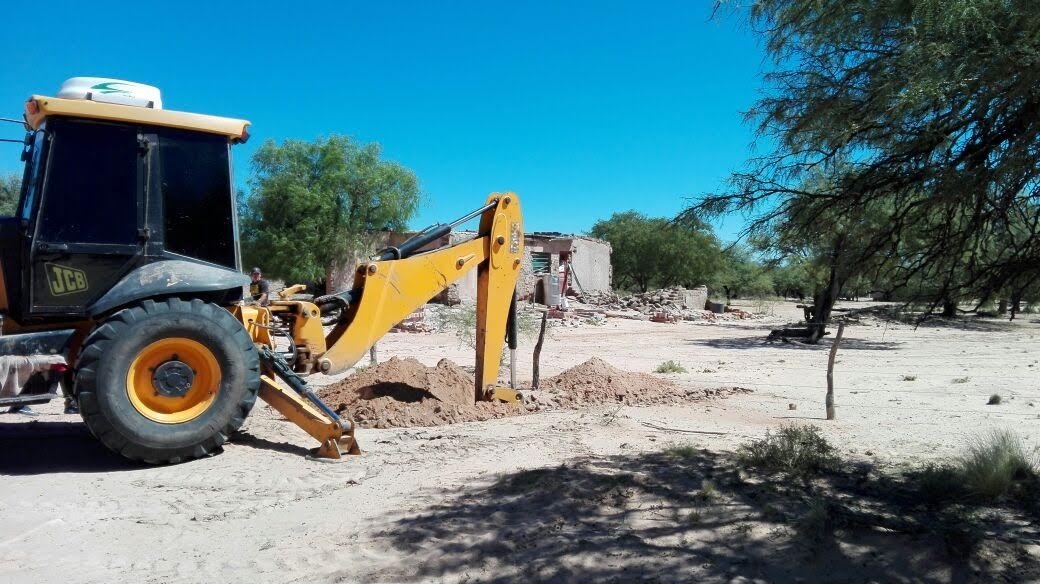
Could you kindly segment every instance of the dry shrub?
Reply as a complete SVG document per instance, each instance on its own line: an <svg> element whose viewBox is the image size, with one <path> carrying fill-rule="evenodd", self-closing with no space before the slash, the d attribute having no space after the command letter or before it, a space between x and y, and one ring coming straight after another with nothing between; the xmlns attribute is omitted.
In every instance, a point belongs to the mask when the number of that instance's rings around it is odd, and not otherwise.
<svg viewBox="0 0 1040 584"><path fill-rule="evenodd" d="M824 472L837 470L841 463L835 449L825 438L816 426L808 425L783 426L775 432L767 431L766 437L741 446L739 453L740 459L745 465L771 471L797 476L807 476Z"/></svg>
<svg viewBox="0 0 1040 584"><path fill-rule="evenodd" d="M658 365L654 373L663 374L682 373L686 373L687 371L681 364L673 360L668 360Z"/></svg>

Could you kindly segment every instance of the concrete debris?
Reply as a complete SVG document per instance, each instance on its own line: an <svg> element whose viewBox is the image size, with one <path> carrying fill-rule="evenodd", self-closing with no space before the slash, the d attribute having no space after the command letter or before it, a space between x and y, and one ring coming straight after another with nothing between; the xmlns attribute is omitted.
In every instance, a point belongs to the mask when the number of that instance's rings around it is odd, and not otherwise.
<svg viewBox="0 0 1040 584"><path fill-rule="evenodd" d="M436 330L435 326L428 322L425 305L414 312L392 328L390 332L398 332L421 333L432 332Z"/></svg>
<svg viewBox="0 0 1040 584"><path fill-rule="evenodd" d="M714 322L719 320L745 319L754 317L750 313L735 308L727 307L724 314L716 314L706 308L708 297L706 286L693 289L675 287L638 293L623 297L613 293L598 292L581 295L576 299L582 304L597 308L600 313L607 317L641 320L664 323L674 323L680 321L697 321ZM578 311L586 307L577 306Z"/></svg>

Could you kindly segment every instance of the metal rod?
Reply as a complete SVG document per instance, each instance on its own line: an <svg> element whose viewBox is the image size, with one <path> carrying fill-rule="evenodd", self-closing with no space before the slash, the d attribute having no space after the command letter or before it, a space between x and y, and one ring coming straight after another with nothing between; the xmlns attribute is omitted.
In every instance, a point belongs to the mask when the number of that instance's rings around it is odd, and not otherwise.
<svg viewBox="0 0 1040 584"><path fill-rule="evenodd" d="M483 213L486 211L497 207L499 201L495 200L490 203L453 222L449 224L450 227L454 227L466 222Z"/></svg>
<svg viewBox="0 0 1040 584"><path fill-rule="evenodd" d="M25 144L25 140L5 139L0 139L0 142L8 142L12 143Z"/></svg>
<svg viewBox="0 0 1040 584"><path fill-rule="evenodd" d="M268 364L274 374L282 380L292 389L307 399L324 413L333 421L339 423L346 432L353 428L351 423L343 419L333 410L312 392L305 381L298 375L292 371L282 357L265 346L260 352L261 360Z"/></svg>
<svg viewBox="0 0 1040 584"><path fill-rule="evenodd" d="M15 123L22 125L24 125L26 121L22 120L3 117L0 117L0 121L6 122Z"/></svg>
<svg viewBox="0 0 1040 584"><path fill-rule="evenodd" d="M516 353L516 349L510 349L510 389L516 389L516 368L517 364Z"/></svg>

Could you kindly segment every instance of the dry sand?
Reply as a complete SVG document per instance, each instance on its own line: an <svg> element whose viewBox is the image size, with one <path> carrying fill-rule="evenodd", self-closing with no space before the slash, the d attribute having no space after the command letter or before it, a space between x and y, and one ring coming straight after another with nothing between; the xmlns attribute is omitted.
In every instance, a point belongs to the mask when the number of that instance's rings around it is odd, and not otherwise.
<svg viewBox="0 0 1040 584"><path fill-rule="evenodd" d="M1036 520L1022 519L1010 536L986 546L970 560L949 557L943 537L841 528L823 549L810 550L792 524L784 523L764 487L730 465L731 453L742 443L784 423L816 423L846 459L881 470L955 456L972 436L991 428L1013 428L1032 446L1040 435L1040 319L1026 314L1016 323L968 319L919 327L868 320L847 327L836 369L838 420L823 421L824 370L830 339L816 347L763 342L768 329L799 316L791 303L769 307L775 314L766 320L666 324L610 319L606 325L555 329L543 352L542 375L557 375L594 357L623 371L648 373L664 360L679 360L689 371L666 379L700 400L632 406L612 391L597 405L551 408L525 415L433 427L359 430L364 455L334 465L306 459L312 440L264 406L257 406L240 435L220 455L182 465L159 467L134 466L102 449L75 417L60 414L60 404L45 405L36 421L0 414L0 513L0 582L218 582L613 581L757 582L792 581L1036 581L1040 542ZM391 334L378 346L381 356L413 357L432 367L443 357L467 366L473 357L451 334ZM530 372L530 346L521 346L519 371ZM702 399L722 386L753 389ZM684 447L682 459L661 453L668 447ZM994 392L1003 396L1001 405L985 405Z"/></svg>

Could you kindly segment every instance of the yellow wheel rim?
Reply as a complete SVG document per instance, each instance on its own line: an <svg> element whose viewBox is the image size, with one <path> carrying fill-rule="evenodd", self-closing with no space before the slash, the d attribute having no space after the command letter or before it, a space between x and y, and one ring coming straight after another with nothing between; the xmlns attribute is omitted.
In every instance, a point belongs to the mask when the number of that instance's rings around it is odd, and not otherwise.
<svg viewBox="0 0 1040 584"><path fill-rule="evenodd" d="M142 349L131 363L127 375L127 391L129 399L137 411L147 418L157 422L174 424L187 422L196 418L206 411L214 402L219 392L221 377L220 367L211 351L202 344L187 338L174 337L154 342Z"/></svg>

